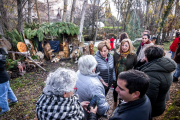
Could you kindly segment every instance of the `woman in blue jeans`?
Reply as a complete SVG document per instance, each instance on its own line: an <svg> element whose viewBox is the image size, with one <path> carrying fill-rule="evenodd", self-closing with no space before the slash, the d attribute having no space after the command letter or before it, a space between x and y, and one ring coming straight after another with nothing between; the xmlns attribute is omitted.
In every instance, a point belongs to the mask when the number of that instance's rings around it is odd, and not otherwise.
<svg viewBox="0 0 180 120"><path fill-rule="evenodd" d="M178 82L178 78L180 75L180 43L178 43L178 45L174 55L174 58L173 58L176 63L177 63L177 67L173 76L173 82Z"/></svg>
<svg viewBox="0 0 180 120"><path fill-rule="evenodd" d="M11 88L10 89L9 80L10 78L6 70L5 69L6 58L5 56L0 54L0 107L1 109L0 116L4 114L5 113L10 110L9 105L12 105L17 103L17 99ZM9 104L7 99L11 100L10 101L10 102Z"/></svg>

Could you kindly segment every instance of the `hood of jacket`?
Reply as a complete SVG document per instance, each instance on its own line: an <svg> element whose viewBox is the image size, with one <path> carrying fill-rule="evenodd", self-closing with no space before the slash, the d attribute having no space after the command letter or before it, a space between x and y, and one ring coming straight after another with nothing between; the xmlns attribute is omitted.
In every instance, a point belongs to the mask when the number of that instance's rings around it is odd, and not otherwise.
<svg viewBox="0 0 180 120"><path fill-rule="evenodd" d="M159 72L164 72L168 73L174 71L176 69L177 65L174 60L171 59L167 57L161 57L163 58L156 59L152 61L145 64L138 69L144 72L154 72L152 71Z"/></svg>

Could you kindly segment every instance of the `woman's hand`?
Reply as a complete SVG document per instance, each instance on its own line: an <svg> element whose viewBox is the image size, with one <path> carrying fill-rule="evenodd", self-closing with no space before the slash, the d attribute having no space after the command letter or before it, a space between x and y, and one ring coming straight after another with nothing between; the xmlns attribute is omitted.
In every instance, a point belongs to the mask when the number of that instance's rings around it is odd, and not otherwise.
<svg viewBox="0 0 180 120"><path fill-rule="evenodd" d="M100 79L101 83L105 86L108 87L108 83L104 82L104 80L102 79Z"/></svg>
<svg viewBox="0 0 180 120"><path fill-rule="evenodd" d="M94 113L95 115L97 111L97 105L94 109L91 105L90 108L90 112Z"/></svg>
<svg viewBox="0 0 180 120"><path fill-rule="evenodd" d="M88 113L87 107L90 102L88 101L84 101L80 103L82 104L81 105L85 111L86 110Z"/></svg>

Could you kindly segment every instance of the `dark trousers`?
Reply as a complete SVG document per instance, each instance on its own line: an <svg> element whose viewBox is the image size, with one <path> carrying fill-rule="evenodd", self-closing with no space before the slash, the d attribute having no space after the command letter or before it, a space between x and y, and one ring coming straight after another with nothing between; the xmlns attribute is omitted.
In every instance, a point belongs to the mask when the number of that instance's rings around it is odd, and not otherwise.
<svg viewBox="0 0 180 120"><path fill-rule="evenodd" d="M117 81L114 81L113 85L114 89L113 94L114 102L117 102L118 94L115 89L116 89L117 85Z"/></svg>
<svg viewBox="0 0 180 120"><path fill-rule="evenodd" d="M107 88L106 86L105 91L105 96L106 96L110 88L109 87Z"/></svg>

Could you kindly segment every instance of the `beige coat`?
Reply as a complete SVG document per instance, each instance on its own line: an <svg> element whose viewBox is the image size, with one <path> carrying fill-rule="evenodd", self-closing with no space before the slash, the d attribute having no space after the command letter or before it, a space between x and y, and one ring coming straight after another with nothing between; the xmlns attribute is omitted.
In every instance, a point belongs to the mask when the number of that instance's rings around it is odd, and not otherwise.
<svg viewBox="0 0 180 120"><path fill-rule="evenodd" d="M138 60L139 62L139 60L144 58L145 56L144 52L147 47L154 45L155 44L151 43L149 44L145 44L142 46L141 47L140 51L137 58Z"/></svg>

